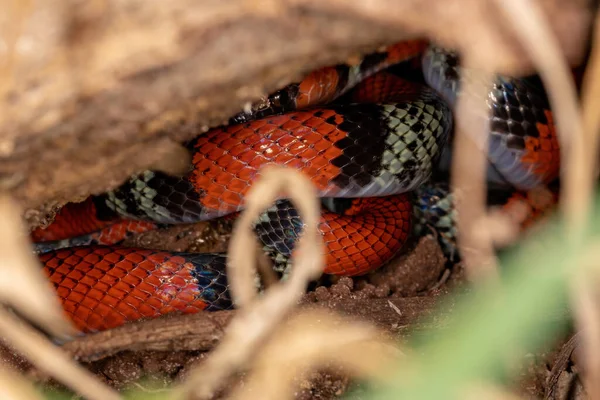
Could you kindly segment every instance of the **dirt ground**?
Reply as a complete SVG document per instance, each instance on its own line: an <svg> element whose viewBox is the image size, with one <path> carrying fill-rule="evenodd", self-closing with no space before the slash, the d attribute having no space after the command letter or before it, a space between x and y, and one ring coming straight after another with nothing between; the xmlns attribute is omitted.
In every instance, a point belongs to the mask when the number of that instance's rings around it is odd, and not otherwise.
<svg viewBox="0 0 600 400"><path fill-rule="evenodd" d="M374 273L361 277L325 278L303 298L303 306L324 306L374 323L402 341L408 339L412 333L428 327L420 321L443 296L453 289L459 289L465 281L461 265L448 265L434 237L428 236L414 241L394 260ZM152 350L153 346L124 332L132 343L123 342L103 355L97 348L103 338L90 336L88 345L94 350L75 350L67 345L67 350L73 351L86 366L108 384L119 389L134 389L151 392L163 390L167 385L184 377L193 365L201 361L218 339L218 334L212 342L195 345L181 338L165 337L167 350ZM570 359L569 347L559 343L552 352L528 355L524 361L515 387L528 398L543 398L548 389L548 380L553 384L560 396L547 398L578 398L572 386L578 384L576 369ZM174 227L160 231L146 232L129 239L127 245L176 251L225 252L231 229L231 220ZM296 397L300 399L333 399L352 389L354 393L360 393L360 388L341 370L319 371L301 379ZM1 358L36 378L45 381L43 376L31 369L25 361L5 349ZM555 359L561 368L551 374ZM46 381L49 388L59 388L53 382ZM167 319L152 321L167 324L171 322ZM118 341L119 334L115 333L111 339ZM157 330L153 328L154 336L160 336ZM220 323L227 324L228 315ZM136 347L130 344L137 341Z"/></svg>

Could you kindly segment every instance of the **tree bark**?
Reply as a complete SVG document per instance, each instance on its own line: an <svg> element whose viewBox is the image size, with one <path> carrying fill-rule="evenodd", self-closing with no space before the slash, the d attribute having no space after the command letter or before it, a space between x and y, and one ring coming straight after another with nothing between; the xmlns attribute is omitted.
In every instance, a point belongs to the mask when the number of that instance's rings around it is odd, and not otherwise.
<svg viewBox="0 0 600 400"><path fill-rule="evenodd" d="M0 188L11 191L24 206L30 226L40 225L54 208L66 202L114 188L132 174L148 168L173 170L167 161L179 152L176 145L226 121L245 105L299 78L317 67L343 62L386 44L416 36L425 37L459 49L476 47L486 61L501 72L522 73L531 67L521 48L489 3L478 0L371 0L229 0L179 1L98 0L90 1L64 0L60 2L7 2L2 28L6 46L0 54L4 77L0 82L2 112L0 116ZM576 64L583 54L591 19L587 1L537 0L549 19L568 59Z"/></svg>

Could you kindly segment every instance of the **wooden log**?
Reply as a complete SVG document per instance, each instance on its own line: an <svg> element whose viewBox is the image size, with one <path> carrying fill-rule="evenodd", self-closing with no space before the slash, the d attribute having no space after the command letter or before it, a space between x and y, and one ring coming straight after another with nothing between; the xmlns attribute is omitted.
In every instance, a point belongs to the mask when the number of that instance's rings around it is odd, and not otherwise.
<svg viewBox="0 0 600 400"><path fill-rule="evenodd" d="M4 13L2 59L3 77L0 83L0 187L11 191L24 206L30 226L39 225L57 205L116 187L131 174L147 168L174 169L164 162L179 152L176 144L220 124L248 103L301 77L314 68L344 61L380 46L414 36L424 36L459 49L477 48L483 58L503 72L519 73L531 67L519 44L489 3L476 0L380 0L365 2L358 0L238 0L172 1L102 0L86 1L65 0L58 2L6 2ZM537 0L553 27L564 52L573 63L583 55L591 19L587 1Z"/></svg>

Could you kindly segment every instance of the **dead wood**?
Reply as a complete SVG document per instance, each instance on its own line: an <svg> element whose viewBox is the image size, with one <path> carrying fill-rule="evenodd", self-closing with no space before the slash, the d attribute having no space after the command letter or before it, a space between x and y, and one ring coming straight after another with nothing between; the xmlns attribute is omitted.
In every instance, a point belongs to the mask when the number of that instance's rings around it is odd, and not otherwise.
<svg viewBox="0 0 600 400"><path fill-rule="evenodd" d="M95 361L115 354L124 350L139 351L155 350L160 351L173 351L184 350L207 351L213 348L220 340L228 323L235 314L235 310L187 315L166 316L156 319L129 324L115 329L85 336L66 344L62 347L75 358L81 361ZM409 298L356 300L352 299L337 300L333 299L320 305L305 305L304 307L326 307L339 312L344 315L356 317L373 323L382 328L392 332L406 331L409 326L415 329L424 328L426 324L416 324L418 320L432 310L436 303L436 299L432 297L413 297Z"/></svg>
<svg viewBox="0 0 600 400"><path fill-rule="evenodd" d="M111 330L83 336L63 345L63 349L79 361L88 362L99 360L126 351L209 351L220 341L227 326L236 311L209 312L187 315L170 315L150 320L135 322ZM324 302L303 304L300 309L325 307L341 314L374 324L394 335L406 338L410 332L434 329L445 326L455 301L452 297L439 296L373 299L333 298ZM550 320L563 321L566 314L547 315ZM444 311L433 320L426 319L434 311ZM438 309L443 305L443 310Z"/></svg>
<svg viewBox="0 0 600 400"><path fill-rule="evenodd" d="M553 366L547 379L544 399L556 399L558 394L560 377L566 370L572 361L572 357L581 344L581 338L579 333L576 333L563 345L553 362Z"/></svg>
<svg viewBox="0 0 600 400"><path fill-rule="evenodd" d="M290 82L319 66L340 62L383 45L414 36L425 36L457 48L477 47L490 64L506 72L521 72L531 66L511 33L501 25L499 31L479 29L500 22L488 3L475 0L430 1L414 0L341 1L285 0L255 1L251 0L154 2L105 0L89 1L65 0L58 3L37 3L28 8L17 1L7 8L7 20L0 26L10 40L3 56L4 80L0 86L2 101L0 153L0 185L5 189L10 189L28 211L26 215L32 227L42 222L53 208L66 202L115 187L131 174L146 168L171 168L164 165L174 148L173 143L183 141L225 121L245 104ZM539 0L567 57L575 64L582 56L591 17L587 11L588 1ZM466 25L471 27L467 35L459 35Z"/></svg>

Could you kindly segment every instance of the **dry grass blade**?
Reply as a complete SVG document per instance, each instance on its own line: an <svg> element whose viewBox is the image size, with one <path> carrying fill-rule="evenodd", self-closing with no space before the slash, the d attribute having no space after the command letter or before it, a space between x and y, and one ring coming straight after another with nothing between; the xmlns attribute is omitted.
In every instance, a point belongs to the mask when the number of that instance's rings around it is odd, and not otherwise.
<svg viewBox="0 0 600 400"><path fill-rule="evenodd" d="M59 337L71 336L76 330L64 319L63 310L48 280L44 277L38 261L31 250L20 220L21 211L9 196L0 196L0 218L3 222L0 226L0 268L2 275L0 282L0 299L49 332ZM18 351L22 353L39 368L90 399L119 399L118 395L76 364L62 351L10 313L3 309L0 312L0 336Z"/></svg>
<svg viewBox="0 0 600 400"><path fill-rule="evenodd" d="M323 367L341 367L352 375L379 380L390 378L384 371L391 371L401 352L390 342L381 340L382 334L371 326L337 316L330 312L316 311L305 311L294 316L276 332L273 340L263 347L252 363L252 370L245 384L237 388L230 398L235 400L250 399L291 399L303 373Z"/></svg>
<svg viewBox="0 0 600 400"><path fill-rule="evenodd" d="M500 387L497 387L490 384L486 384L476 385L472 384L468 389L465 396L465 400L474 400L478 399L495 400L519 400L523 398Z"/></svg>
<svg viewBox="0 0 600 400"><path fill-rule="evenodd" d="M102 383L92 374L76 364L65 352L51 343L39 333L5 310L0 308L0 335L13 348L27 357L34 365L86 398L92 400L117 400L121 398L117 393Z"/></svg>
<svg viewBox="0 0 600 400"><path fill-rule="evenodd" d="M549 98L555 118L561 149L564 184L562 198L563 207L567 218L574 228L583 224L589 212L591 201L592 180L588 178L593 174L586 164L588 145L585 139L577 97L576 89L567 64L556 39L536 3L529 0L496 0L498 7L504 14L530 56L546 86Z"/></svg>
<svg viewBox="0 0 600 400"><path fill-rule="evenodd" d="M572 296L574 305L574 312L580 329L583 352L581 353L584 366L584 377L586 390L591 399L600 399L600 359L597 354L600 354L600 307L597 289L598 277L587 274L578 274L573 283L573 292ZM598 264L594 267L598 268Z"/></svg>
<svg viewBox="0 0 600 400"><path fill-rule="evenodd" d="M30 385L31 384L18 374L13 371L8 369L4 366L0 366L0 398L4 400L43 400L43 397Z"/></svg>
<svg viewBox="0 0 600 400"><path fill-rule="evenodd" d="M577 249L582 241L592 202L594 183L594 168L597 161L598 131L600 120L597 115L598 102L595 98L600 93L598 73L598 27L596 27L596 38L590 66L586 72L583 95L585 111L583 122L578 108L577 93L566 62L555 37L551 33L549 25L543 18L540 11L532 1L512 0L496 2L510 21L514 22L513 27L536 65L547 88L550 100L556 119L561 147L563 185L561 197L562 207L568 224L569 234L567 238L573 249ZM594 274L587 268L582 268L577 272L573 282L573 298L576 316L582 332L583 347L589 356L585 358L586 366L586 386L591 398L600 398L600 358L591 355L600 354L600 305L596 295Z"/></svg>
<svg viewBox="0 0 600 400"><path fill-rule="evenodd" d="M0 279L0 301L11 306L44 329L58 337L70 336L76 331L64 317L63 310L51 285L43 274L39 262L32 252L20 218L21 210L9 196L0 194L0 237L0 269L2 273Z"/></svg>
<svg viewBox="0 0 600 400"><path fill-rule="evenodd" d="M498 247L504 247L515 243L519 237L519 224L525 219L528 209L526 204L516 203L510 207L509 212L499 207L490 209L488 213L475 228L477 235L489 235L493 232L492 240L494 245Z"/></svg>
<svg viewBox="0 0 600 400"><path fill-rule="evenodd" d="M230 244L228 267L228 277L233 297L242 308L230 324L222 341L207 360L191 373L187 381L173 393L173 398L185 398L190 394L202 398L210 398L228 375L242 368L257 351L259 346L287 314L298 302L305 291L308 283L320 275L324 266L324 246L317 229L319 218L319 206L315 190L309 180L299 172L289 168L272 166L263 169L260 177L253 185L246 198L245 210L237 221ZM255 263L256 241L252 228L252 224L263 210L283 194L286 194L296 206L305 225L303 233L297 244L293 260L294 267L287 281L274 285L262 296L254 301L256 295L255 278L256 274Z"/></svg>
<svg viewBox="0 0 600 400"><path fill-rule="evenodd" d="M600 398L600 357L597 356L600 352L600 301L597 288L600 280L600 250L600 246L592 245L587 251L581 262L583 266L583 272L576 276L573 283L573 299L575 315L580 329L579 337L580 345L577 353L583 364L583 372L586 390L592 399Z"/></svg>
<svg viewBox="0 0 600 400"><path fill-rule="evenodd" d="M583 122L584 127L583 131L589 152L585 161L586 165L584 171L585 174L600 167L599 158L600 153L599 145L600 115L598 111L600 107L600 12L596 16L593 44L591 55L583 80L582 98ZM600 173L599 169L596 173Z"/></svg>
<svg viewBox="0 0 600 400"><path fill-rule="evenodd" d="M485 182L486 160L486 153L482 149L487 149L488 111L485 101L492 79L492 74L487 74L472 61L469 54L465 54L465 69L472 69L473 74L478 74L478 78L462 80L462 93L458 101L457 108L456 129L452 170L452 183L454 191L462 194L461 200L456 202L456 208L458 217L457 228L460 233L457 242L469 279L474 280L498 274L490 229L481 230L481 222L486 220L486 187Z"/></svg>

